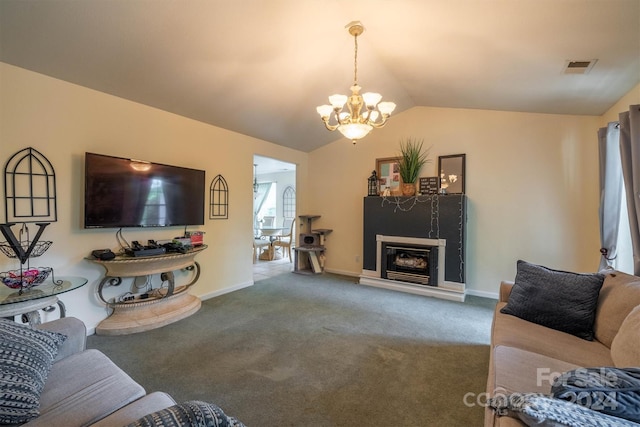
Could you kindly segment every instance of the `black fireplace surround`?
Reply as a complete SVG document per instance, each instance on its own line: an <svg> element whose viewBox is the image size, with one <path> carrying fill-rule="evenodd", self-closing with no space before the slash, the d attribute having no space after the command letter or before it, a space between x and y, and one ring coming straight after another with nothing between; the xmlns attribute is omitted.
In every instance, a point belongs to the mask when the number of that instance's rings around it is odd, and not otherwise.
<svg viewBox="0 0 640 427"><path fill-rule="evenodd" d="M413 198L399 197L391 197L387 199L374 196L364 197L363 258L363 270L376 271L377 256L376 241L376 235L415 237L420 238L442 239L446 240L444 277L445 281L465 283L465 277L466 205L466 195L430 195ZM401 204L399 208L397 202Z"/></svg>

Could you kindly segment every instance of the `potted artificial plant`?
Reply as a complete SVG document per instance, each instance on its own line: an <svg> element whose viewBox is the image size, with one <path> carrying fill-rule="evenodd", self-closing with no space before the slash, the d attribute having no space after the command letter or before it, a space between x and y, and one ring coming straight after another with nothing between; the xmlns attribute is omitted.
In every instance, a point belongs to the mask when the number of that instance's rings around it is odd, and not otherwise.
<svg viewBox="0 0 640 427"><path fill-rule="evenodd" d="M427 158L429 150L423 151L423 141L410 138L400 141L400 148L399 173L403 182L402 187L402 194L405 196L413 196L416 191L416 184L422 166L431 160Z"/></svg>

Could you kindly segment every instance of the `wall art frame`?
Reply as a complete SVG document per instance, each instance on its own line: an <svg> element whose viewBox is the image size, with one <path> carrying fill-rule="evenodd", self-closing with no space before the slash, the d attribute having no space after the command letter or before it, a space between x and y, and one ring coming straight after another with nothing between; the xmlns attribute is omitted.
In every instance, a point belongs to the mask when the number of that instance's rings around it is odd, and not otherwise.
<svg viewBox="0 0 640 427"><path fill-rule="evenodd" d="M385 190L388 189L391 195L398 196L402 194L402 179L399 173L399 167L400 157L389 157L385 158L380 158L376 159L376 172L379 180L380 186L379 185L380 194L384 194Z"/></svg>
<svg viewBox="0 0 640 427"><path fill-rule="evenodd" d="M466 168L466 154L456 154L452 155L438 156L438 169L440 178L439 182L440 194L465 194Z"/></svg>
<svg viewBox="0 0 640 427"><path fill-rule="evenodd" d="M229 190L228 185L225 179L222 175L218 174L212 181L210 187L210 196L209 219L228 219L229 215Z"/></svg>

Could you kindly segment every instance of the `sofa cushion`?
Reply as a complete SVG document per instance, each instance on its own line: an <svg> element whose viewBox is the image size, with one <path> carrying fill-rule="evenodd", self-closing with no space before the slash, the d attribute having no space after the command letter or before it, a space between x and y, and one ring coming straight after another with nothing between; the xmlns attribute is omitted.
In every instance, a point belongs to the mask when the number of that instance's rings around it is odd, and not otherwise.
<svg viewBox="0 0 640 427"><path fill-rule="evenodd" d="M581 274L551 269L519 260L517 264L517 272L514 285L511 292L506 306L502 308L502 312L554 329L571 334L587 340L593 340L593 328L599 293L603 283L604 275L599 273L587 274Z"/></svg>
<svg viewBox="0 0 640 427"><path fill-rule="evenodd" d="M66 338L63 334L45 331L37 330L27 325L22 325L6 319L0 319L0 424L24 423L39 415L40 399L46 381L59 348Z"/></svg>
<svg viewBox="0 0 640 427"><path fill-rule="evenodd" d="M54 364L41 396L41 415L29 423L29 427L73 426L90 425L145 395L144 389L132 379L106 356L97 350L90 349L72 355Z"/></svg>
<svg viewBox="0 0 640 427"><path fill-rule="evenodd" d="M620 327L618 333L614 339L611 348L611 356L616 367L636 367L640 366L640 306L637 306L625 319Z"/></svg>
<svg viewBox="0 0 640 427"><path fill-rule="evenodd" d="M217 406L213 404L199 401L188 401L147 415L128 425L127 427L178 427L182 426L199 427L244 427L243 424L234 418L228 416Z"/></svg>
<svg viewBox="0 0 640 427"><path fill-rule="evenodd" d="M616 271L606 275L599 297L594 327L595 338L606 345L611 348L612 342L625 318L636 306L640 305L640 277L626 274Z"/></svg>
<svg viewBox="0 0 640 427"><path fill-rule="evenodd" d="M148 414L167 408L176 404L175 400L169 395L163 392L153 392L127 405L115 412L95 423L90 427L103 427L124 426L131 423Z"/></svg>
<svg viewBox="0 0 640 427"><path fill-rule="evenodd" d="M498 346L493 349L494 379L494 390L488 391L492 395L503 393L527 392L548 394L555 379L564 372L579 368L577 365L529 351L507 346Z"/></svg>
<svg viewBox="0 0 640 427"><path fill-rule="evenodd" d="M82 351L86 348L86 340L87 332L85 324L77 318L71 317L63 317L34 326L35 329L60 333L67 336L64 342L59 346L57 355L54 361L55 362L75 353Z"/></svg>
<svg viewBox="0 0 640 427"><path fill-rule="evenodd" d="M501 313L501 309L505 306L505 303L498 303L494 316L492 328L492 342L493 346L501 345L519 348L580 366L599 366L614 365L611 356L611 350L603 344L596 340L588 341L566 333L549 328L509 315Z"/></svg>

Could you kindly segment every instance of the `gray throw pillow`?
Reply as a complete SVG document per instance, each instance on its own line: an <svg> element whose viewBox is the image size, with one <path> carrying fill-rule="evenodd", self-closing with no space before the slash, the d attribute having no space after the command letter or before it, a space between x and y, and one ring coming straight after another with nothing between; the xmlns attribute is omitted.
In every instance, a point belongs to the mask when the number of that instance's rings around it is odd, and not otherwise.
<svg viewBox="0 0 640 427"><path fill-rule="evenodd" d="M39 415L40 397L53 362L58 352L59 346L65 341L66 336L59 333L40 330L5 319L0 319L0 424L18 424L27 422Z"/></svg>
<svg viewBox="0 0 640 427"><path fill-rule="evenodd" d="M243 424L234 418L228 416L217 406L213 404L200 401L188 401L183 403L174 405L147 415L130 424L126 427L228 427L245 427Z"/></svg>
<svg viewBox="0 0 640 427"><path fill-rule="evenodd" d="M511 292L506 306L501 309L502 313L509 314L537 324L571 334L587 340L593 340L594 334L593 330L599 294L605 276L599 273L583 274L556 270L519 260L517 264L517 272L514 285Z"/></svg>

